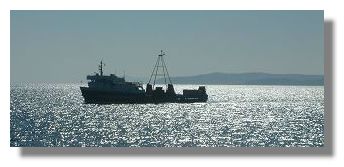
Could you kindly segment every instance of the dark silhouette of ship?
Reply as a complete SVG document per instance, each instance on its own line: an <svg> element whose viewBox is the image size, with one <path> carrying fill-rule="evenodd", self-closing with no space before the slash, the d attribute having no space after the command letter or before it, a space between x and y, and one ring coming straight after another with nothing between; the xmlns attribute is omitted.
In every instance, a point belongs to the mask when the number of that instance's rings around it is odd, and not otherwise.
<svg viewBox="0 0 344 167"><path fill-rule="evenodd" d="M103 75L103 61L100 62L99 68L99 72L94 75L87 75L88 87L80 87L82 94L85 103L104 104L111 104L116 103L120 104L129 103L182 103L205 102L208 100L208 96L206 92L205 86L199 86L199 88L195 90L190 90L184 89L182 94L176 94L171 80L169 76L165 62L163 57L165 54L161 51L156 62L148 83L145 90L140 82L127 82L124 77L119 77L113 74L108 75L110 76ZM161 86L156 86L156 81L157 77L164 77L165 86L166 90Z"/></svg>

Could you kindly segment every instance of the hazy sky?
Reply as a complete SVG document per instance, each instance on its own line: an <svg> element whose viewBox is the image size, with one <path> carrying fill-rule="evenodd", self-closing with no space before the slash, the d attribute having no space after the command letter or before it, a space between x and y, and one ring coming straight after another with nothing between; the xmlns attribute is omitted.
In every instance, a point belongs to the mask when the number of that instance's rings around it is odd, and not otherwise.
<svg viewBox="0 0 344 167"><path fill-rule="evenodd" d="M116 73L121 76L125 70L126 75L142 77L149 77L157 57L161 49L166 52L165 60L171 76L180 76L218 72L234 73L251 72L262 72L282 74L288 73L299 74L323 74L324 57L323 38L323 11L11 11L11 82L31 82L35 81L74 82L85 80L87 74L91 74L97 71L97 65L102 58L106 63L105 74Z"/></svg>

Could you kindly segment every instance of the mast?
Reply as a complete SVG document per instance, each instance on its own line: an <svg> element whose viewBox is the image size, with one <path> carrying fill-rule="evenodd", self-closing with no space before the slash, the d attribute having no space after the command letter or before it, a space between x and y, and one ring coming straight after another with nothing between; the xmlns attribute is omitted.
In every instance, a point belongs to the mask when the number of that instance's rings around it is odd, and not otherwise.
<svg viewBox="0 0 344 167"><path fill-rule="evenodd" d="M104 65L102 61L102 59L99 66L100 77L101 76L103 76L103 65Z"/></svg>
<svg viewBox="0 0 344 167"><path fill-rule="evenodd" d="M149 80L149 85L151 82L154 75L153 85L153 89L154 88L157 78L158 77L160 76L164 78L164 83L165 85L172 84L167 68L166 64L164 60L164 56L165 54L162 49L160 53L158 56L158 58L156 62L153 70Z"/></svg>

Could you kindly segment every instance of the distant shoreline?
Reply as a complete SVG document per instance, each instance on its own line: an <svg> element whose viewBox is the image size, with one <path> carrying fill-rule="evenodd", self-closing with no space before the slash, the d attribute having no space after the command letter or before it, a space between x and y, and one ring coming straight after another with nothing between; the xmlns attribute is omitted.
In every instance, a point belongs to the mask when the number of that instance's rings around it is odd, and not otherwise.
<svg viewBox="0 0 344 167"><path fill-rule="evenodd" d="M324 85L324 75L316 75L294 74L280 74L258 73L222 73L216 72L214 73L204 74L191 76L175 77L171 77L172 82L178 84L204 84L227 85L287 85L320 86ZM159 80L159 83L164 82L161 80Z"/></svg>

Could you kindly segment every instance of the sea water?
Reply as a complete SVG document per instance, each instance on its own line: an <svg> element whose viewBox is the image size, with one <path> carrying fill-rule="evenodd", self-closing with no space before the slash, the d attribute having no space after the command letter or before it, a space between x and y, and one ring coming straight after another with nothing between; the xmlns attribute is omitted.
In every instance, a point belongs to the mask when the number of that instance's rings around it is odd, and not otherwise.
<svg viewBox="0 0 344 167"><path fill-rule="evenodd" d="M153 104L112 104L108 105L84 104L79 87L83 84L11 84L10 101L10 146L33 147L39 146L44 147L320 147L324 145L324 86L260 86L226 85L205 85L209 96L208 102L204 103L179 104L175 103ZM175 85L176 92L181 93L183 89L198 88L198 85Z"/></svg>

